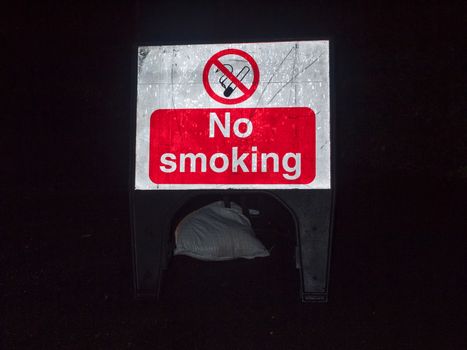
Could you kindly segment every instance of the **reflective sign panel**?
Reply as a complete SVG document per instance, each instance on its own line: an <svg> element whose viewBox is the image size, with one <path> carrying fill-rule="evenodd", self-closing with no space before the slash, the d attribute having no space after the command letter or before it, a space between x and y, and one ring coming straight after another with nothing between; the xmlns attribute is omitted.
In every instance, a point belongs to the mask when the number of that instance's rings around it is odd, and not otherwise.
<svg viewBox="0 0 467 350"><path fill-rule="evenodd" d="M137 122L136 147L135 188L147 190L172 189L330 189L329 50L327 41L289 42L140 47L138 51Z"/></svg>

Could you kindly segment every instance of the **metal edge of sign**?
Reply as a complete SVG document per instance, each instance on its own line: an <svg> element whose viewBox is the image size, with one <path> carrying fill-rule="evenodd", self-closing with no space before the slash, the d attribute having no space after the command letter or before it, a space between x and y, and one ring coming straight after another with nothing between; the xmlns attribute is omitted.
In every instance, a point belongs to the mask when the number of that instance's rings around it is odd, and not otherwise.
<svg viewBox="0 0 467 350"><path fill-rule="evenodd" d="M130 118L129 125L130 139L128 143L129 153L129 176L128 180L129 192L128 200L129 200L130 241L131 249L131 268L132 274L131 279L133 296L136 300L137 296L137 272L136 257L135 216L135 195L136 191L135 186L136 172L135 174L136 166L137 120L137 97L138 75L138 58L139 46L135 44L131 47L130 70L130 76L129 78L132 86L137 88L131 88L130 99L131 112L132 118Z"/></svg>
<svg viewBox="0 0 467 350"><path fill-rule="evenodd" d="M329 78L329 108L330 156L330 188L328 189L331 193L330 213L329 220L329 231L327 253L327 262L325 290L325 298L321 302L328 302L330 289L329 288L330 284L332 251L335 213L336 199L336 165L337 161L336 152L336 118L335 114L336 108L336 95L333 86L335 70L335 60L334 62L335 52L334 41L329 38L328 43Z"/></svg>

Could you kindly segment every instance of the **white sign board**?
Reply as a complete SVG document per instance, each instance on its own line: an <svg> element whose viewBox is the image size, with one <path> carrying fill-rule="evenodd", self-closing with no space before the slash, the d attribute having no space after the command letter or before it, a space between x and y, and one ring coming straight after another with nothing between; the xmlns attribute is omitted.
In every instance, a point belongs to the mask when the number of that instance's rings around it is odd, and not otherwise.
<svg viewBox="0 0 467 350"><path fill-rule="evenodd" d="M181 189L330 189L330 124L329 41L285 42L139 47L138 52L136 156L135 169L135 188L139 190Z"/></svg>

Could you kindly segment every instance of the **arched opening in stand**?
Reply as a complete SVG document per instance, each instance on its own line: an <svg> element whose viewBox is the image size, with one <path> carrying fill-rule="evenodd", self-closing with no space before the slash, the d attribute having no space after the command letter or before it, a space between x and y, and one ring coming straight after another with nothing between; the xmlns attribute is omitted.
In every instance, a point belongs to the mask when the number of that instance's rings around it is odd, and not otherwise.
<svg viewBox="0 0 467 350"><path fill-rule="evenodd" d="M183 203L172 220L170 240L171 252L175 246L175 231L178 225L188 214L213 202L220 201L237 203L243 208L243 212L249 219L255 235L263 244L269 252L270 256L251 259L238 259L223 261L203 261L182 255L172 255L164 275L161 291L161 299L192 302L211 302L216 300L251 299L274 300L279 299L296 301L300 283L297 259L298 236L296 219L294 214L279 198L268 192L236 192L201 194L191 198Z"/></svg>

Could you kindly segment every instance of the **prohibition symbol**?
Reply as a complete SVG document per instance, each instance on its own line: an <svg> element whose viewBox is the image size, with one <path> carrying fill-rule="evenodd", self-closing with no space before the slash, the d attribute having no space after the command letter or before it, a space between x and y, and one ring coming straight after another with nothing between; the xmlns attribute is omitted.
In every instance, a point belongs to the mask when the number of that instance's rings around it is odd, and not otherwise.
<svg viewBox="0 0 467 350"><path fill-rule="evenodd" d="M242 50L236 49L225 49L213 55L207 62L204 68L203 75L203 83L208 95L218 102L225 104L237 104L246 100L253 94L258 86L259 80L259 71L258 66L252 56ZM249 66L244 66L239 72L235 74L231 65L222 63L219 59L228 55L236 55L247 61L251 67L251 72ZM216 68L219 73L223 74L215 84L220 84L224 90L223 94L219 93L219 89L215 91L209 80L209 75L212 68ZM247 87L243 80L248 74L252 74L253 78L250 86ZM236 90L240 90L236 93L237 97L229 98L229 96Z"/></svg>

